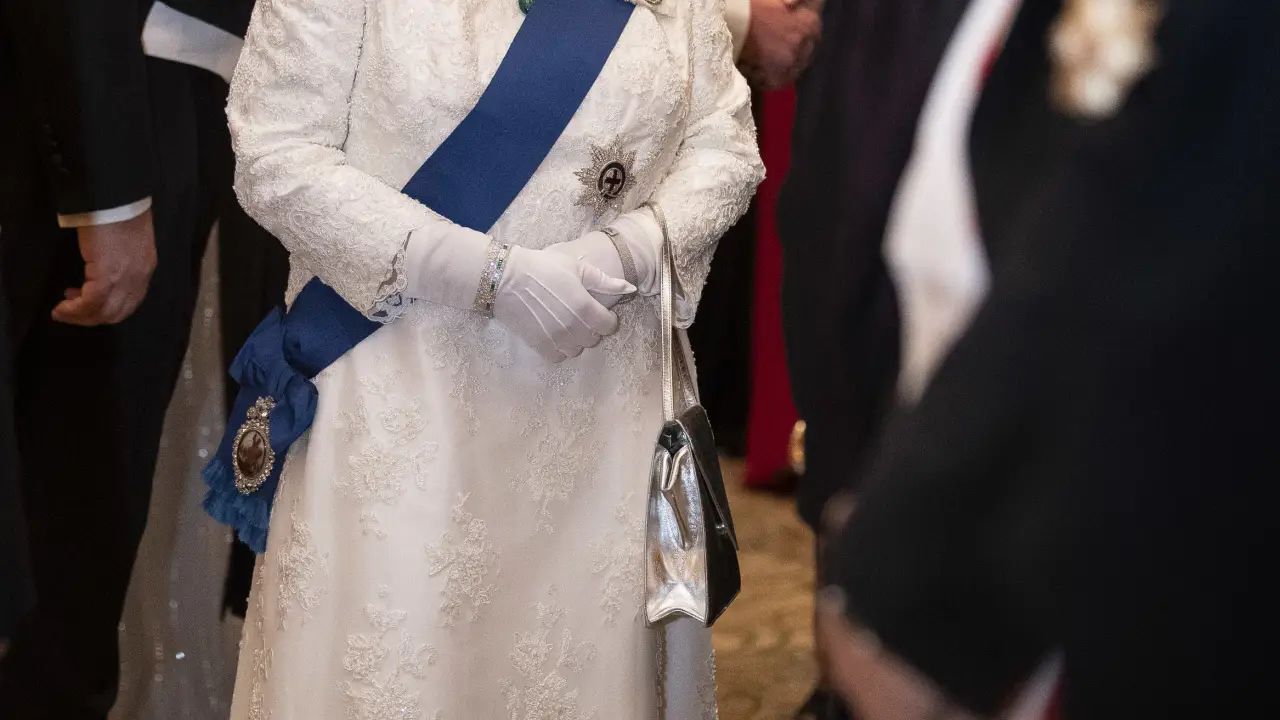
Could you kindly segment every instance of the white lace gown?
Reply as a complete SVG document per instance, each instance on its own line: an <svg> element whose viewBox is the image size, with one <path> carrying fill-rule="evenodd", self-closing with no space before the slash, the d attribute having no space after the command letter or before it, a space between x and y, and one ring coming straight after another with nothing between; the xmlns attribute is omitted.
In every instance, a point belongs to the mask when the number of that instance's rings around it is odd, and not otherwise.
<svg viewBox="0 0 1280 720"><path fill-rule="evenodd" d="M649 461L661 420L656 303L641 298L618 307L622 330L579 358L549 365L500 325L466 312L420 302L394 307L392 321L317 377L320 401L312 431L289 453L274 508L267 551L260 560L241 652L232 715L236 720L699 720L716 716L714 668L708 632L688 622L648 631L642 622L643 528ZM495 71L523 18L515 0L260 0L234 80L229 113L239 161L237 188L246 209L293 251L292 293L316 274L357 308L375 308L404 282L401 253L409 231L441 219L397 190L464 117ZM689 320L719 236L742 214L762 174L744 81L734 68L720 0L665 0L652 8L641 2L589 96L533 179L491 232L503 241L535 249L576 238L592 227L594 208L577 203L584 188L577 171L593 169L593 150L620 143L623 156L635 153L628 190L600 221L652 200L663 208Z"/></svg>

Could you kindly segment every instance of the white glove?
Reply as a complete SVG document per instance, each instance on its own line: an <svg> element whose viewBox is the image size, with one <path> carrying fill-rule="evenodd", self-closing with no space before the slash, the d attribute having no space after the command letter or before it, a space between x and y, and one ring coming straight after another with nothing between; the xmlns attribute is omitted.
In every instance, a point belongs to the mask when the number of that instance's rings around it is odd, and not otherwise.
<svg viewBox="0 0 1280 720"><path fill-rule="evenodd" d="M538 352L544 359L554 362L580 355L583 349L594 346L617 329L617 318L594 297L616 300L636 290L624 280L609 278L600 270L563 255L512 246L507 258L494 302L494 317ZM410 297L465 310L473 309L481 278L488 261L489 236L451 223L437 223L412 232L406 247L406 292Z"/></svg>
<svg viewBox="0 0 1280 720"><path fill-rule="evenodd" d="M611 299L610 306L623 297L635 292L635 287L623 280L609 277L600 269L569 257L546 251L512 247L500 280L494 305L494 317L523 339L547 361L554 362L580 355L583 349L595 346L618 330L618 318L595 298Z"/></svg>
<svg viewBox="0 0 1280 720"><path fill-rule="evenodd" d="M620 216L610 224L618 233L618 241L625 245L635 266L637 291L644 296L656 296L660 290L658 272L661 255L662 231L648 209L641 209ZM624 278L623 265L613 241L603 231L593 231L575 240L551 246L546 250L567 256L599 268L611 277ZM597 300L610 307L609 298L597 296Z"/></svg>
<svg viewBox="0 0 1280 720"><path fill-rule="evenodd" d="M556 254L600 269L607 277L625 279L622 262L615 246L609 237L603 232L593 231L576 240L557 244L546 248L547 252ZM595 299L607 308L611 308L626 297L623 296L592 294Z"/></svg>

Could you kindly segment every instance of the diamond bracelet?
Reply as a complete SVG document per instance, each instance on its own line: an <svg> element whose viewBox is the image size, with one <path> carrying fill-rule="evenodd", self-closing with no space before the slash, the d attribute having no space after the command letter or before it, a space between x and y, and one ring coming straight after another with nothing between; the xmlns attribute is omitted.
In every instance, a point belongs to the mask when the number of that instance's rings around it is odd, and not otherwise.
<svg viewBox="0 0 1280 720"><path fill-rule="evenodd" d="M509 244L502 244L494 240L489 245L486 263L482 272L473 307L475 311L483 314L488 318L494 318L494 304L496 300L497 291L511 247Z"/></svg>

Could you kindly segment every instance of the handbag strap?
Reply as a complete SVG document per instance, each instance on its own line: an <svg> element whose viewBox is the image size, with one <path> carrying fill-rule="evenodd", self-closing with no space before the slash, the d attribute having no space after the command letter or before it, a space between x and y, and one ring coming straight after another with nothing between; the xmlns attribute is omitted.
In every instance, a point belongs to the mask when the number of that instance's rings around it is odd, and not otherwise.
<svg viewBox="0 0 1280 720"><path fill-rule="evenodd" d="M649 206L663 233L659 279L660 303L660 345L662 369L663 405L663 422L675 421L677 412L677 396L683 404L681 411L697 403L696 386L687 362L683 338L676 330L674 312L674 260L670 246L665 217L660 207L655 203L650 202Z"/></svg>
<svg viewBox="0 0 1280 720"><path fill-rule="evenodd" d="M660 222L663 226L663 235L660 272L660 326L663 397L663 422L672 422L675 418L675 397L676 393L674 371L675 354L674 343L674 305L672 275L673 271L671 254L664 224Z"/></svg>

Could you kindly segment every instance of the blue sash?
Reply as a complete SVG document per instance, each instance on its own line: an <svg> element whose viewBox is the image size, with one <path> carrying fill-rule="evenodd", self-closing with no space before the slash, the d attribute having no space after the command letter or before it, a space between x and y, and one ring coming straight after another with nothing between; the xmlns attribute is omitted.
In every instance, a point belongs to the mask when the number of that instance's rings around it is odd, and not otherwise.
<svg viewBox="0 0 1280 720"><path fill-rule="evenodd" d="M410 179L402 191L457 224L487 233L535 173L587 95L629 21L634 6L621 0L536 0L492 80L473 110ZM244 542L256 552L265 552L270 513L286 451L312 424L319 396L312 378L381 327L346 302L319 279L310 280L287 313L277 308L259 325L233 362L229 373L241 386L220 449L202 474L209 490L203 508L219 522L233 527ZM245 483L246 493L237 488L237 464L260 472L241 474L259 482Z"/></svg>

